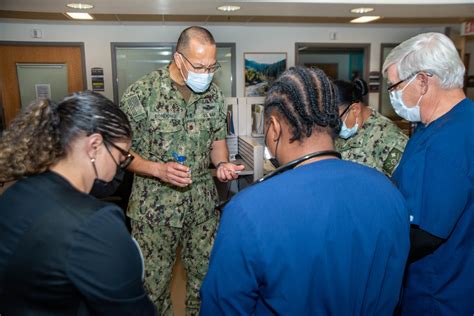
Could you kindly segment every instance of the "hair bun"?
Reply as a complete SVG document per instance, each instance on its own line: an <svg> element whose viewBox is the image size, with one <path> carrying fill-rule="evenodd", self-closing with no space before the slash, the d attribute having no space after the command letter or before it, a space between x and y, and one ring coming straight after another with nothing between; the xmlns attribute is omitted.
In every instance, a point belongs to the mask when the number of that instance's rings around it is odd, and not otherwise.
<svg viewBox="0 0 474 316"><path fill-rule="evenodd" d="M353 80L353 84L356 91L356 94L357 98L361 99L364 96L368 94L368 86L366 82L362 79L361 78L357 78Z"/></svg>

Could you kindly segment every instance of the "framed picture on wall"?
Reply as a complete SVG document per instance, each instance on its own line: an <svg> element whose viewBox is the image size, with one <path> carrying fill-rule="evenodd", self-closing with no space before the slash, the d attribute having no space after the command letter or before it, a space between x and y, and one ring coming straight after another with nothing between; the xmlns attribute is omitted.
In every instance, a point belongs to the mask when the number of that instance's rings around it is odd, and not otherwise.
<svg viewBox="0 0 474 316"><path fill-rule="evenodd" d="M287 53L244 53L244 78L245 82L244 87L244 97L252 97L265 96L268 89L271 84L280 74L286 70L287 66Z"/></svg>

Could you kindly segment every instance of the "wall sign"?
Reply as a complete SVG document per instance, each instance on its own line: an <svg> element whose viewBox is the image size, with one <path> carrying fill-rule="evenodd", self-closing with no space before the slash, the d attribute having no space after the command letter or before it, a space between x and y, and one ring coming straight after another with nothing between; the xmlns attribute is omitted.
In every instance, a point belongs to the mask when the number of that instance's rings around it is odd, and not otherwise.
<svg viewBox="0 0 474 316"><path fill-rule="evenodd" d="M379 92L380 90L380 72L376 71L373 71L369 73L369 91L372 92Z"/></svg>
<svg viewBox="0 0 474 316"><path fill-rule="evenodd" d="M105 90L104 81L103 68L99 67L93 67L95 68L91 68L91 75L92 87L92 91L103 91Z"/></svg>

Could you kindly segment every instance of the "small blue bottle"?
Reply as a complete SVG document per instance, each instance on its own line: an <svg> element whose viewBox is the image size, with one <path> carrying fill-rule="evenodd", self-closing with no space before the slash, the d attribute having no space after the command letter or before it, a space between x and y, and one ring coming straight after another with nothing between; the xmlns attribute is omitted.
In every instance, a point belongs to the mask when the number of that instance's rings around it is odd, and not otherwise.
<svg viewBox="0 0 474 316"><path fill-rule="evenodd" d="M175 160L180 164L184 165L186 161L186 156L181 156L176 153L177 152L173 152L172 155Z"/></svg>

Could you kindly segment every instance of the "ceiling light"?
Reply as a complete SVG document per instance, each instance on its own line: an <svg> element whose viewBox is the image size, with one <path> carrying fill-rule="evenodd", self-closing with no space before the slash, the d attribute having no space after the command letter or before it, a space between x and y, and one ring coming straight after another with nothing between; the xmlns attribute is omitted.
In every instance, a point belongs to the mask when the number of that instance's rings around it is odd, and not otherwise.
<svg viewBox="0 0 474 316"><path fill-rule="evenodd" d="M374 8L364 7L359 7L361 8L357 8L351 9L352 14L353 13L360 14L362 14L374 11Z"/></svg>
<svg viewBox="0 0 474 316"><path fill-rule="evenodd" d="M70 8L83 10L90 9L94 8L94 6L90 4L80 3L70 3L65 5Z"/></svg>
<svg viewBox="0 0 474 316"><path fill-rule="evenodd" d="M224 5L226 6L221 6L217 7L218 10L227 12L231 12L235 11L240 10L240 6L230 5Z"/></svg>
<svg viewBox="0 0 474 316"><path fill-rule="evenodd" d="M93 18L90 14L86 13L70 12L66 12L67 15L73 19L84 20L93 20Z"/></svg>
<svg viewBox="0 0 474 316"><path fill-rule="evenodd" d="M352 23L367 23L375 20L380 19L380 16L362 16L358 18L356 18L350 21Z"/></svg>

